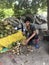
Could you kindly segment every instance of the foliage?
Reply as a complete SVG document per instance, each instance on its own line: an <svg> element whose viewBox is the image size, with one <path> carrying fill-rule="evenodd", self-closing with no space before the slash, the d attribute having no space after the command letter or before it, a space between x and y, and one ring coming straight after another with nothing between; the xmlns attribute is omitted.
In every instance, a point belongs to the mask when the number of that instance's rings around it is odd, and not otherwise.
<svg viewBox="0 0 49 65"><path fill-rule="evenodd" d="M0 0L0 9L4 10L2 9L4 9L5 18L7 16L13 15L13 11L14 11L14 15L18 17L19 16L24 15L22 14L33 13L31 14L36 13L37 13L39 8L44 11L45 11L46 8L47 10L47 0ZM11 8L14 10L9 10ZM13 8L13 6L14 6L14 7Z"/></svg>
<svg viewBox="0 0 49 65"><path fill-rule="evenodd" d="M5 17L9 17L13 15L14 13L12 9L12 8L8 9L4 9Z"/></svg>
<svg viewBox="0 0 49 65"><path fill-rule="evenodd" d="M4 11L0 9L0 20L5 17Z"/></svg>
<svg viewBox="0 0 49 65"><path fill-rule="evenodd" d="M11 8L12 7L12 3L16 0L0 0L0 8Z"/></svg>
<svg viewBox="0 0 49 65"><path fill-rule="evenodd" d="M14 5L14 13L15 15L19 15L20 16L23 11L25 12L22 14L33 13L37 13L39 8L43 10L44 12L46 10L47 6L47 1L45 0L16 0L15 4ZM22 12L20 11L21 9L22 11ZM18 2L18 3L17 4L17 2Z"/></svg>

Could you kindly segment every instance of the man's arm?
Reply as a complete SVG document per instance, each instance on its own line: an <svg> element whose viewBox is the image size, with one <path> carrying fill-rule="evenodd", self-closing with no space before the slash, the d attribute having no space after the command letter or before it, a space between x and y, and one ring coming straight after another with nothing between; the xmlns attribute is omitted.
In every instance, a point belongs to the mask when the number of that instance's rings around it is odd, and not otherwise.
<svg viewBox="0 0 49 65"><path fill-rule="evenodd" d="M26 45L36 34L36 31L34 31L32 35L25 41Z"/></svg>
<svg viewBox="0 0 49 65"><path fill-rule="evenodd" d="M36 35L36 31L34 31L32 35L28 38L29 41Z"/></svg>

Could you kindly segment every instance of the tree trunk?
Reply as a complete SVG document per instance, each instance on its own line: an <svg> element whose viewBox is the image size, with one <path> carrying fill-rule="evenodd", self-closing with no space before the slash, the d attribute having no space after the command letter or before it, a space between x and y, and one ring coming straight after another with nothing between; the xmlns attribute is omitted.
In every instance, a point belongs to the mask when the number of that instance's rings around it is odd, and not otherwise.
<svg viewBox="0 0 49 65"><path fill-rule="evenodd" d="M48 13L48 31L49 29L49 0L47 0L48 11L47 15Z"/></svg>

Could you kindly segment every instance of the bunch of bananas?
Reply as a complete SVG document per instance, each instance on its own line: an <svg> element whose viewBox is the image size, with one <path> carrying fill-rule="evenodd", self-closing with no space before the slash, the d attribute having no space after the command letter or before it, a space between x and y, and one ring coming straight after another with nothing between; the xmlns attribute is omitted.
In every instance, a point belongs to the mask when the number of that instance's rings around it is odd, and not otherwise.
<svg viewBox="0 0 49 65"><path fill-rule="evenodd" d="M6 22L7 23L1 22L0 23L0 38L1 38L5 37L14 33L16 33L16 31L12 25Z"/></svg>
<svg viewBox="0 0 49 65"><path fill-rule="evenodd" d="M23 44L24 45L22 42L25 38L26 40L26 38L27 37L23 36L22 31L18 30L17 32L14 28L14 27L7 22L0 22L0 50L1 50L5 47L6 48L10 48L14 46L16 46L15 42L20 41L22 45Z"/></svg>

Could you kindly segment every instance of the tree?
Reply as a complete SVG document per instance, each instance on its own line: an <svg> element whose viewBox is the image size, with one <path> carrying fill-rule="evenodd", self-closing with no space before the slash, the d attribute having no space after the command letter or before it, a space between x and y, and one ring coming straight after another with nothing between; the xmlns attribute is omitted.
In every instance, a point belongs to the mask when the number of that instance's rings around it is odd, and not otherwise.
<svg viewBox="0 0 49 65"><path fill-rule="evenodd" d="M11 8L14 1L17 1L15 0L0 0L0 8L3 8L1 9L6 8Z"/></svg>
<svg viewBox="0 0 49 65"><path fill-rule="evenodd" d="M47 6L47 1L45 0L17 0L15 1L19 3L17 4L16 2L14 7L16 7L15 10L15 11L20 10L24 10L25 12L25 14L28 10L29 9L31 13L37 13L38 12L38 8L45 10Z"/></svg>
<svg viewBox="0 0 49 65"><path fill-rule="evenodd" d="M5 8L13 8L15 16L16 15L17 16L21 16L23 14L28 13L33 13L31 14L36 13L37 13L39 8L43 10L45 10L47 6L47 0L0 0L0 8L4 9ZM15 3L14 5L14 9L13 7L13 3ZM24 12L25 13L23 13L23 12Z"/></svg>
<svg viewBox="0 0 49 65"><path fill-rule="evenodd" d="M48 12L48 31L49 29L49 0L47 0Z"/></svg>

